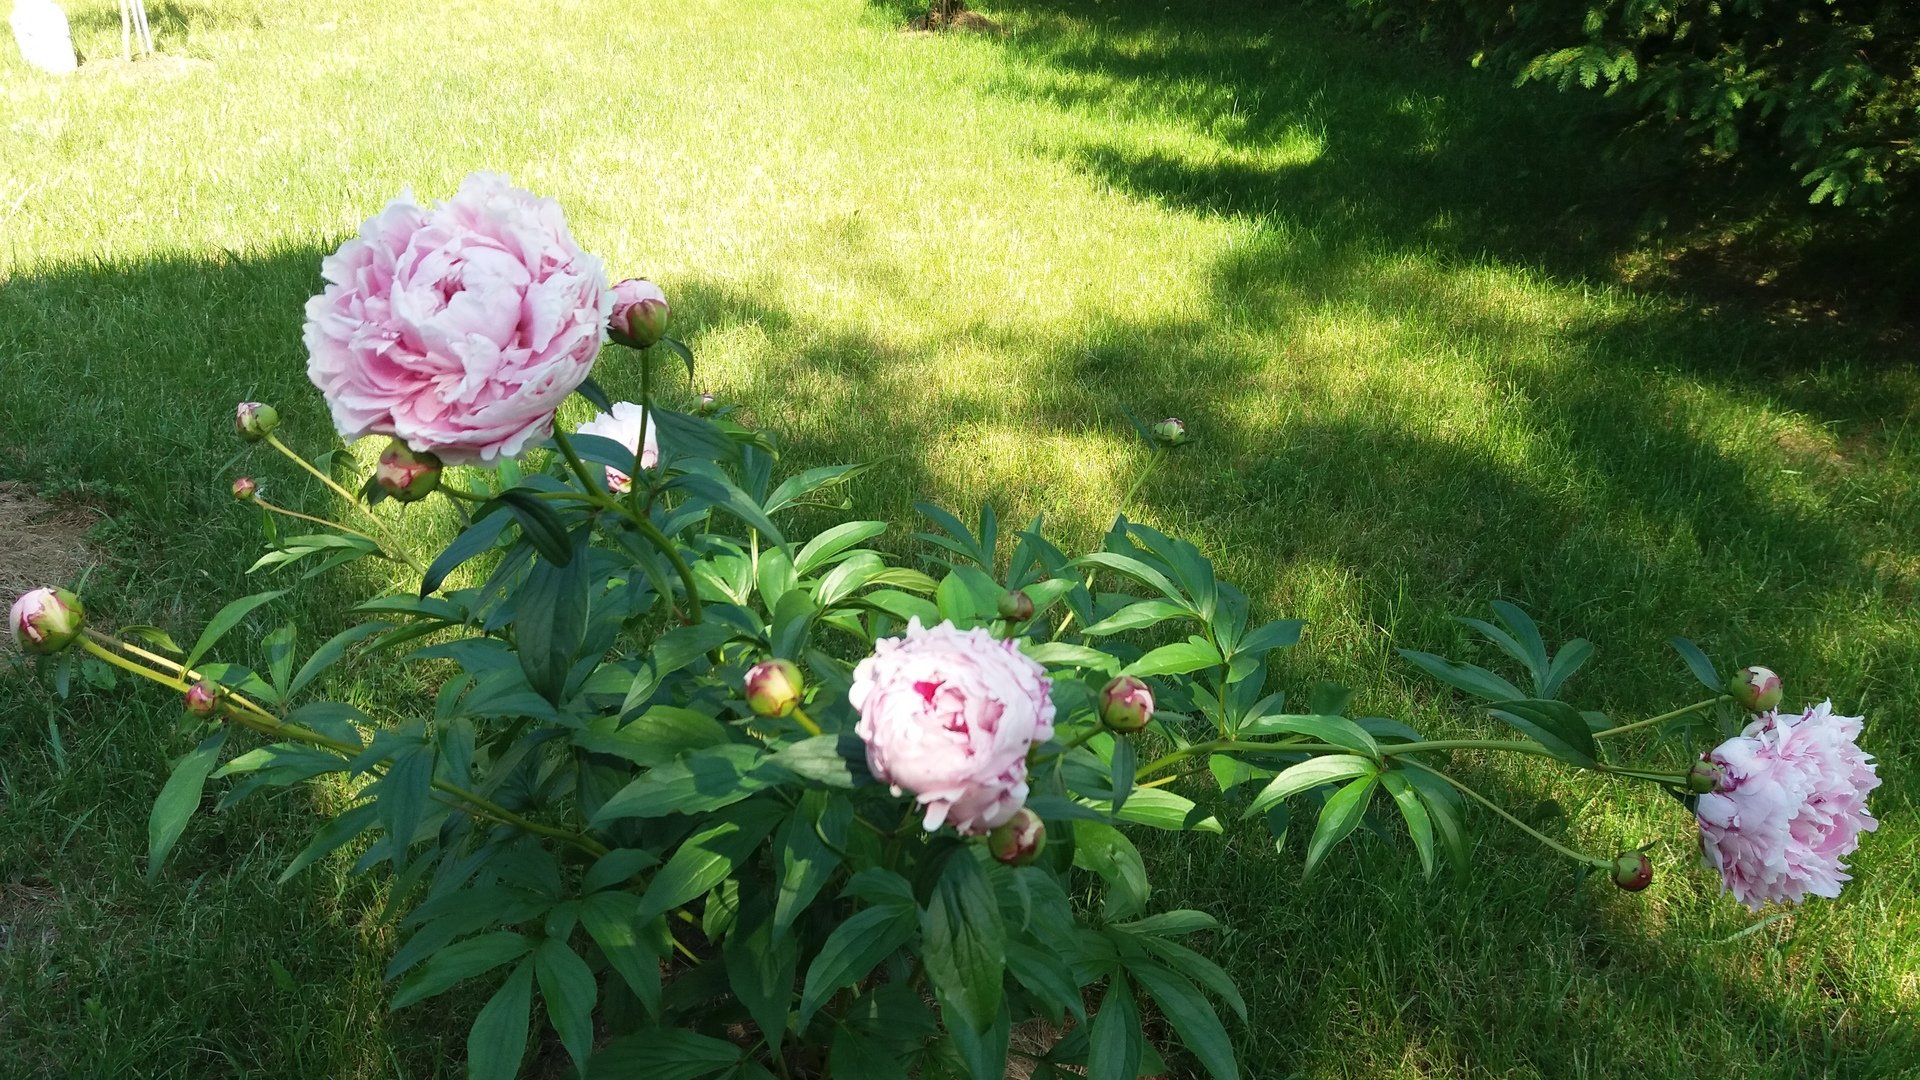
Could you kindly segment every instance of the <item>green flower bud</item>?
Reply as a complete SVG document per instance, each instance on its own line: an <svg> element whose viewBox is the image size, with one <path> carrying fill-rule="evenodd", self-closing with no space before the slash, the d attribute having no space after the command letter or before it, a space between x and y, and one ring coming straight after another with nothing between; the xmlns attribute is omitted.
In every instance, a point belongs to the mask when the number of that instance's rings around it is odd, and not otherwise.
<svg viewBox="0 0 1920 1080"><path fill-rule="evenodd" d="M718 399L712 392L704 392L698 397L695 409L696 414L704 417L714 415L719 409Z"/></svg>
<svg viewBox="0 0 1920 1080"><path fill-rule="evenodd" d="M1153 715L1155 704L1151 690L1145 682L1135 676L1123 675L1112 679L1101 691L1099 702L1100 721L1110 730L1122 734L1136 732L1144 728Z"/></svg>
<svg viewBox="0 0 1920 1080"><path fill-rule="evenodd" d="M279 426L279 418L277 412L272 406L257 402L243 402L236 407L235 428L242 438L250 442L262 440Z"/></svg>
<svg viewBox="0 0 1920 1080"><path fill-rule="evenodd" d="M615 299L609 322L610 337L621 344L644 349L656 344L664 335L670 312L664 293L657 285L644 279L626 279L613 286Z"/></svg>
<svg viewBox="0 0 1920 1080"><path fill-rule="evenodd" d="M990 853L998 862L1015 867L1030 865L1039 857L1046 844L1046 827L1038 814L1026 807L1021 807L1009 821L991 830L986 838Z"/></svg>
<svg viewBox="0 0 1920 1080"><path fill-rule="evenodd" d="M1022 591L1012 590L1002 595L998 602L998 612L1002 618L1014 622L1024 622L1034 617L1035 609L1032 599Z"/></svg>
<svg viewBox="0 0 1920 1080"><path fill-rule="evenodd" d="M1725 769L1719 764L1704 759L1695 763L1688 773L1686 786L1689 791L1696 794L1705 794L1723 790L1728 778Z"/></svg>
<svg viewBox="0 0 1920 1080"><path fill-rule="evenodd" d="M1611 864L1610 876L1615 885L1625 891L1636 892L1643 890L1649 885L1653 877L1653 866L1645 852L1634 851L1621 854Z"/></svg>
<svg viewBox="0 0 1920 1080"><path fill-rule="evenodd" d="M392 440L382 453L377 463L374 478L376 485L391 498L403 503L417 501L433 493L439 486L443 468L440 460L435 454L412 451L403 441L396 438Z"/></svg>
<svg viewBox="0 0 1920 1080"><path fill-rule="evenodd" d="M749 708L757 715L770 718L784 717L792 714L800 705L804 694L804 678L799 668L789 660L775 659L756 664L746 675L744 689Z"/></svg>
<svg viewBox="0 0 1920 1080"><path fill-rule="evenodd" d="M251 502L256 498L258 487L257 482L249 477L242 476L235 479L232 484L232 494L235 499L242 502Z"/></svg>
<svg viewBox="0 0 1920 1080"><path fill-rule="evenodd" d="M1729 682L1728 692L1740 706L1752 713L1762 713L1777 707L1783 698L1783 684L1778 675L1770 669L1760 666L1749 666L1738 671Z"/></svg>
<svg viewBox="0 0 1920 1080"><path fill-rule="evenodd" d="M204 718L213 716L218 710L219 696L219 688L210 680L201 680L188 688L184 696L185 709L192 715Z"/></svg>
<svg viewBox="0 0 1920 1080"><path fill-rule="evenodd" d="M62 588L42 587L23 594L16 599L10 610L10 627L14 641L23 652L41 655L53 654L67 648L82 633L85 621L84 607L74 593Z"/></svg>
<svg viewBox="0 0 1920 1080"><path fill-rule="evenodd" d="M1187 440L1186 426L1180 419L1170 417L1154 424L1150 431L1158 442L1169 447L1180 445Z"/></svg>

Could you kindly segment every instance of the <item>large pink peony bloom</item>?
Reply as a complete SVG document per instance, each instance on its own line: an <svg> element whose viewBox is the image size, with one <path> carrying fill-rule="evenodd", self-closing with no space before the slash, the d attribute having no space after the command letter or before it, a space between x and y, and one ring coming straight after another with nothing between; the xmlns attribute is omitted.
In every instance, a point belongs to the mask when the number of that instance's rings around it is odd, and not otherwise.
<svg viewBox="0 0 1920 1080"><path fill-rule="evenodd" d="M582 424L576 429L578 434L594 435L610 439L625 446L630 453L639 452L641 467L650 469L658 463L657 427L639 404L624 401L612 404L611 412L597 413L594 419ZM631 489L631 479L627 473L611 466L606 466L606 479L610 492L625 493ZM645 425L645 450L640 453L642 418L648 419Z"/></svg>
<svg viewBox="0 0 1920 1080"><path fill-rule="evenodd" d="M433 452L449 463L491 463L516 456L551 432L554 410L586 378L603 340L613 300L600 260L580 250L569 233L558 204L514 187L499 174L475 173L466 178L454 198L428 211L404 192L321 265L326 289L308 302L303 336L309 352L308 376L324 394L341 437L351 440L369 434L393 434L418 452Z"/></svg>
<svg viewBox="0 0 1920 1080"><path fill-rule="evenodd" d="M897 794L910 790L925 807L924 828L932 832L948 822L963 834L981 835L1013 818L1028 794L1026 760L1031 745L1051 737L1054 712L1043 667L1018 651L1015 642L996 640L983 628L962 632L947 621L928 629L913 619L903 637L879 640L874 654L858 664L848 699L861 716L855 731L866 743L869 770Z"/></svg>
<svg viewBox="0 0 1920 1080"><path fill-rule="evenodd" d="M1880 784L1870 757L1855 744L1862 727L1862 718L1835 716L1827 701L1798 716L1763 715L1709 753L1708 758L1726 773L1718 791L1701 795L1696 806L1705 857L1720 873L1728 891L1756 912L1766 901L1797 902L1807 894L1835 898L1849 877L1842 859L1856 849L1860 832L1876 830L1878 824L1867 809L1867 795Z"/></svg>

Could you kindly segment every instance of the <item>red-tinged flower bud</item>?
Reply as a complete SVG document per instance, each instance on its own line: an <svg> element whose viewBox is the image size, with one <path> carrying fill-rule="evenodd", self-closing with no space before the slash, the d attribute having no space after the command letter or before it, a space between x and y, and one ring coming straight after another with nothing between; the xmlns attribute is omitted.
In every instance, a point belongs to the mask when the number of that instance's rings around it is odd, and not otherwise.
<svg viewBox="0 0 1920 1080"><path fill-rule="evenodd" d="M670 310L663 291L655 284L644 279L627 279L614 286L615 301L609 321L609 331L615 342L635 348L647 348L657 343L664 334L668 321Z"/></svg>
<svg viewBox="0 0 1920 1080"><path fill-rule="evenodd" d="M1187 440L1186 426L1180 419L1169 417L1152 426L1151 431L1155 439L1163 445L1168 447L1180 445Z"/></svg>
<svg viewBox="0 0 1920 1080"><path fill-rule="evenodd" d="M189 687L184 696L185 708L192 715L204 718L213 716L218 711L219 688L210 680L202 680Z"/></svg>
<svg viewBox="0 0 1920 1080"><path fill-rule="evenodd" d="M442 474L442 462L435 454L413 451L402 441L396 438L389 443L378 460L374 477L376 485L391 498L403 503L417 501L433 493L438 488Z"/></svg>
<svg viewBox="0 0 1920 1080"><path fill-rule="evenodd" d="M1783 683L1774 671L1762 666L1749 666L1738 671L1729 682L1728 691L1738 705L1753 713L1762 713L1777 707L1783 698Z"/></svg>
<svg viewBox="0 0 1920 1080"><path fill-rule="evenodd" d="M1099 702L1099 717L1106 728L1119 733L1132 733L1144 728L1153 715L1155 704L1151 690L1145 682L1131 675L1122 675L1111 680L1102 690Z"/></svg>
<svg viewBox="0 0 1920 1080"><path fill-rule="evenodd" d="M9 621L14 642L23 652L42 655L55 653L67 647L80 635L84 626L85 610L77 596L63 588L43 587L21 594L11 606Z"/></svg>
<svg viewBox="0 0 1920 1080"><path fill-rule="evenodd" d="M236 407L235 426L241 437L250 442L262 440L279 426L279 418L277 412L272 406L257 402L243 402Z"/></svg>
<svg viewBox="0 0 1920 1080"><path fill-rule="evenodd" d="M1030 865L1039 857L1046 844L1046 827L1037 813L1023 805L1010 820L990 831L987 840L990 852L997 861L1015 867Z"/></svg>
<svg viewBox="0 0 1920 1080"><path fill-rule="evenodd" d="M998 604L998 612L1002 618L1014 622L1024 622L1033 618L1035 611L1035 606L1031 598L1021 590L1013 590L1007 592L1000 597Z"/></svg>
<svg viewBox="0 0 1920 1080"><path fill-rule="evenodd" d="M793 713L801 703L804 692L804 678L799 668L789 660L775 659L757 664L748 671L744 684L745 694L749 707L756 715L771 718L785 717Z"/></svg>
<svg viewBox="0 0 1920 1080"><path fill-rule="evenodd" d="M250 477L243 476L235 479L232 484L232 494L235 499L242 502L251 502L257 497L258 483Z"/></svg>
<svg viewBox="0 0 1920 1080"><path fill-rule="evenodd" d="M1621 854L1612 863L1610 873L1611 879L1615 885L1625 891L1636 892L1643 890L1649 885L1653 877L1653 866L1645 852L1634 851Z"/></svg>
<svg viewBox="0 0 1920 1080"><path fill-rule="evenodd" d="M712 392L704 392L699 395L695 408L696 414L704 417L714 415L718 410L719 406L717 397Z"/></svg>
<svg viewBox="0 0 1920 1080"><path fill-rule="evenodd" d="M1720 765L1707 759L1702 759L1693 765L1687 776L1687 789L1696 794L1703 794L1723 791L1727 787L1729 779L1725 769Z"/></svg>

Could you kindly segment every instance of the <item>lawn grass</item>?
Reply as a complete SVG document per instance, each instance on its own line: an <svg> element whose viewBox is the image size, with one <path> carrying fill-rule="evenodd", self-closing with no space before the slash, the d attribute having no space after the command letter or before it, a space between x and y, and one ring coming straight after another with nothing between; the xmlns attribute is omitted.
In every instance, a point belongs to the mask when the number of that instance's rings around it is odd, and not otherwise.
<svg viewBox="0 0 1920 1080"><path fill-rule="evenodd" d="M1601 160L1580 102L1527 92L1261 4L1005 0L987 9L1006 36L900 34L903 10L846 0L583 3L215 0L149 5L163 54L151 63L90 62L68 80L0 67L0 475L102 513L90 600L107 619L191 629L248 581L258 528L224 493L240 468L289 505L326 507L275 460L242 455L226 428L234 400L277 402L295 446L316 454L334 445L321 403L304 381L299 304L318 287L317 261L405 184L434 199L479 167L561 200L578 237L614 271L661 279L700 361L699 383L784 435L795 465L886 458L853 492L856 515L897 521L902 551L921 497L969 510L989 492L1004 519L1043 514L1069 540L1095 538L1144 459L1120 412L1184 416L1197 439L1143 488L1129 512L1199 542L1265 613L1309 620L1279 679L1293 690L1330 677L1355 687L1357 710L1466 729L1469 713L1393 657L1402 646L1491 661L1450 618L1505 596L1527 605L1552 638L1591 637L1601 654L1573 685L1582 705L1632 719L1692 698L1665 638L1686 634L1728 662L1768 662L1791 688L1864 712L1886 783L1848 895L1760 926L1696 869L1682 812L1655 794L1496 765L1464 770L1525 814L1550 802L1569 816L1545 826L1599 851L1663 837L1655 885L1636 897L1597 887L1486 819L1471 881L1423 883L1405 843L1364 836L1303 884L1298 850L1249 834L1153 841L1157 901L1212 910L1235 929L1215 945L1248 996L1254 1020L1236 1033L1249 1077L1895 1076L1920 1074L1919 680L1920 450L1908 428L1920 404L1911 358L1863 330L1614 285L1618 269L1655 256L1630 238L1643 193ZM252 802L191 829L158 883L143 879L146 811L182 741L165 696L123 688L58 705L14 671L0 677L0 1076L457 1075L468 1001L386 1014L379 975L393 943L378 891L332 860L279 887L272 881L313 822L313 795ZM305 584L274 610L318 642L374 579ZM73 0L76 37L89 57L118 54L117 21L105 0ZM333 688L397 711L431 699L404 675ZM607 364L601 380L631 393L632 373Z"/></svg>

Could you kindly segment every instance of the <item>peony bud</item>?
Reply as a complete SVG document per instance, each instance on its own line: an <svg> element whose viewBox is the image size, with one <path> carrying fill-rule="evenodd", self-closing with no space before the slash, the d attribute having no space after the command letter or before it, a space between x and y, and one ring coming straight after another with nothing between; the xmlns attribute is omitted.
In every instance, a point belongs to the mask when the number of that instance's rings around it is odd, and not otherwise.
<svg viewBox="0 0 1920 1080"><path fill-rule="evenodd" d="M244 502L253 501L257 495L258 486L256 481L249 477L243 476L235 479L232 484L232 494L235 499Z"/></svg>
<svg viewBox="0 0 1920 1080"><path fill-rule="evenodd" d="M1151 430L1155 439L1163 445L1168 447L1180 445L1187 440L1186 426L1180 419L1169 417L1154 425Z"/></svg>
<svg viewBox="0 0 1920 1080"><path fill-rule="evenodd" d="M442 473L442 461L432 453L412 451L403 441L396 438L385 448L377 462L374 478L376 485L391 498L403 503L417 501L433 493L438 488Z"/></svg>
<svg viewBox="0 0 1920 1080"><path fill-rule="evenodd" d="M1007 592L1000 597L998 604L999 615L1004 619L1014 622L1024 622L1033 618L1036 609L1032 599L1021 590L1013 590Z"/></svg>
<svg viewBox="0 0 1920 1080"><path fill-rule="evenodd" d="M1043 851L1046 841L1046 831L1044 823L1037 813L1023 806L1005 823L992 829L987 840L989 851L996 860L1006 865L1018 867L1032 864Z"/></svg>
<svg viewBox="0 0 1920 1080"><path fill-rule="evenodd" d="M1783 698L1783 685L1778 675L1770 669L1760 666L1749 666L1736 673L1728 685L1728 692L1739 705L1753 713L1761 713L1775 708Z"/></svg>
<svg viewBox="0 0 1920 1080"><path fill-rule="evenodd" d="M1099 713L1102 723L1113 732L1129 733L1141 730L1152 717L1155 705L1151 690L1145 682L1131 675L1122 675L1111 680L1102 690L1099 703Z"/></svg>
<svg viewBox="0 0 1920 1080"><path fill-rule="evenodd" d="M58 652L72 643L81 634L85 617L84 608L76 595L62 588L42 587L28 592L17 598L10 610L10 626L15 643L24 652L43 655Z"/></svg>
<svg viewBox="0 0 1920 1080"><path fill-rule="evenodd" d="M1728 783L1728 775L1724 767L1710 760L1703 759L1694 764L1688 774L1686 784L1688 790L1696 794L1704 794L1723 791Z"/></svg>
<svg viewBox="0 0 1920 1080"><path fill-rule="evenodd" d="M789 660L775 659L757 664L748 671L744 684L746 699L751 710L757 715L770 718L784 717L793 713L800 704L804 691L804 680L800 669Z"/></svg>
<svg viewBox="0 0 1920 1080"><path fill-rule="evenodd" d="M1636 851L1621 854L1611 864L1611 881L1624 891L1635 892L1643 890L1649 885L1653 877L1653 866L1645 852Z"/></svg>
<svg viewBox="0 0 1920 1080"><path fill-rule="evenodd" d="M710 392L704 392L698 397L695 409L696 414L704 417L713 415L719 408L716 396Z"/></svg>
<svg viewBox="0 0 1920 1080"><path fill-rule="evenodd" d="M243 402L236 407L235 424L237 432L247 441L260 441L279 426L278 413L272 406L257 402Z"/></svg>
<svg viewBox="0 0 1920 1080"><path fill-rule="evenodd" d="M644 279L627 279L614 286L615 300L608 327L614 340L634 348L649 348L664 335L670 312L664 293L657 285Z"/></svg>
<svg viewBox="0 0 1920 1080"><path fill-rule="evenodd" d="M184 696L186 710L194 716L205 718L213 716L218 711L219 688L209 680L202 680L189 687Z"/></svg>

